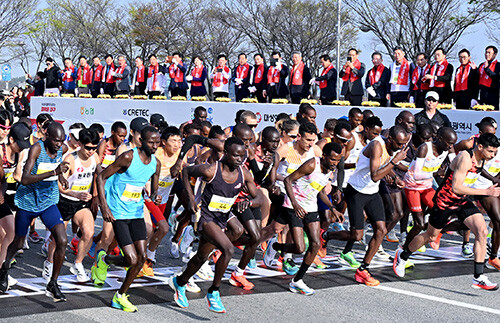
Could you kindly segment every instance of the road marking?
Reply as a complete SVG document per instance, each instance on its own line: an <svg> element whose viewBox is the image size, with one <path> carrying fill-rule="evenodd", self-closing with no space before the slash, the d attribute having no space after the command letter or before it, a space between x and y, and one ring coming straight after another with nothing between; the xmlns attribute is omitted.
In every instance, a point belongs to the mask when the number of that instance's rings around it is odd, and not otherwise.
<svg viewBox="0 0 500 323"><path fill-rule="evenodd" d="M482 306L451 300L445 298L424 294L413 292L411 291L398 289L386 286L379 285L373 288L381 289L387 291L405 295L424 299L442 303L475 310L500 315L500 310Z"/></svg>

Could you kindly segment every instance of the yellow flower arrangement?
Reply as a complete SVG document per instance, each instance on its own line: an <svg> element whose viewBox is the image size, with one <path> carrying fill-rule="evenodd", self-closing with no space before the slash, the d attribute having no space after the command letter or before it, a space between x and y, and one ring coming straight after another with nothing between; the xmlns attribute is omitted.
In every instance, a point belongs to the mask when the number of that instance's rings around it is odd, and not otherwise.
<svg viewBox="0 0 500 323"><path fill-rule="evenodd" d="M129 95L125 95L121 94L120 95L116 95L115 98L118 99L128 99L130 98Z"/></svg>
<svg viewBox="0 0 500 323"><path fill-rule="evenodd" d="M132 98L132 99L137 100L146 100L147 98L147 96L145 95L134 95Z"/></svg>
<svg viewBox="0 0 500 323"><path fill-rule="evenodd" d="M174 96L170 98L172 99L170 100L179 101L186 101L186 97L184 96Z"/></svg>
<svg viewBox="0 0 500 323"><path fill-rule="evenodd" d="M453 107L453 105L451 104L438 104L437 107L437 109L452 109Z"/></svg>
<svg viewBox="0 0 500 323"><path fill-rule="evenodd" d="M363 103L362 101L362 106L373 107L379 107L380 105L380 103L375 101L364 101Z"/></svg>
<svg viewBox="0 0 500 323"><path fill-rule="evenodd" d="M75 97L75 95L70 93L66 93L68 94L62 94L61 97L69 98L74 97Z"/></svg>
<svg viewBox="0 0 500 323"><path fill-rule="evenodd" d="M153 96L153 100L166 100L166 96L158 95L160 96Z"/></svg>
<svg viewBox="0 0 500 323"><path fill-rule="evenodd" d="M223 97L216 98L216 101L219 102L231 102L231 99L229 98L224 97Z"/></svg>
<svg viewBox="0 0 500 323"><path fill-rule="evenodd" d="M395 103L396 106L402 108L406 109L407 108L415 108L415 104L413 103L402 102L400 103Z"/></svg>
<svg viewBox="0 0 500 323"><path fill-rule="evenodd" d="M195 101L206 101L206 97L204 96L194 96L190 98L192 99L190 100Z"/></svg>
<svg viewBox="0 0 500 323"><path fill-rule="evenodd" d="M271 103L276 104L287 104L288 102L288 100L286 99L273 99L271 102Z"/></svg>
<svg viewBox="0 0 500 323"><path fill-rule="evenodd" d="M108 99L112 97L108 94L100 94L96 97L99 98Z"/></svg>
<svg viewBox="0 0 500 323"><path fill-rule="evenodd" d="M56 93L44 93L44 97L57 97L60 96Z"/></svg>
<svg viewBox="0 0 500 323"><path fill-rule="evenodd" d="M300 103L302 104L303 103L308 103L312 105L318 104L318 101L314 99L302 99Z"/></svg>
<svg viewBox="0 0 500 323"><path fill-rule="evenodd" d="M350 105L350 101L346 100L335 100L331 102L333 103L331 104L335 105L344 106L348 106Z"/></svg>
<svg viewBox="0 0 500 323"><path fill-rule="evenodd" d="M492 105L480 105L478 104L471 108L475 110L486 111L494 111L495 107Z"/></svg>
<svg viewBox="0 0 500 323"><path fill-rule="evenodd" d="M83 93L78 95L80 96L78 97L83 98L92 98L92 95L91 94Z"/></svg>
<svg viewBox="0 0 500 323"><path fill-rule="evenodd" d="M246 103L258 103L258 100L255 98L245 98L241 100L243 101L241 102Z"/></svg>

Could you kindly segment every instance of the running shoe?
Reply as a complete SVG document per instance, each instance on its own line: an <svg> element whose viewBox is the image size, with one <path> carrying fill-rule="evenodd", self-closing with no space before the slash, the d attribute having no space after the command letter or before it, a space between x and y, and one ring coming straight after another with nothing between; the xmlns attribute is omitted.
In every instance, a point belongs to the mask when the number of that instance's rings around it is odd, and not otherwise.
<svg viewBox="0 0 500 323"><path fill-rule="evenodd" d="M472 258L474 254L473 249L473 245L470 243L468 243L464 245L463 244L461 253L462 257L467 258Z"/></svg>
<svg viewBox="0 0 500 323"><path fill-rule="evenodd" d="M177 213L173 209L168 218L168 223L170 228L170 232L173 234L175 234L177 227L178 222L177 221Z"/></svg>
<svg viewBox="0 0 500 323"><path fill-rule="evenodd" d="M171 244L170 255L171 253L172 258L178 259L180 255L179 252L179 248L178 243L172 241Z"/></svg>
<svg viewBox="0 0 500 323"><path fill-rule="evenodd" d="M76 236L72 238L70 245L71 250L73 251L75 255L78 253L78 246L80 239Z"/></svg>
<svg viewBox="0 0 500 323"><path fill-rule="evenodd" d="M388 242L392 242L395 243L399 242L399 239L398 239L394 230L391 230L385 237Z"/></svg>
<svg viewBox="0 0 500 323"><path fill-rule="evenodd" d="M41 254L44 255L42 256L46 258L48 254L48 244L44 243L43 245L42 243L41 250L40 248Z"/></svg>
<svg viewBox="0 0 500 323"><path fill-rule="evenodd" d="M409 260L406 261L405 269L413 269L415 268L415 264Z"/></svg>
<svg viewBox="0 0 500 323"><path fill-rule="evenodd" d="M289 284L289 290L294 293L299 293L303 295L309 296L314 294L315 292L315 290L309 287L304 283L302 279L296 282L292 279L290 283Z"/></svg>
<svg viewBox="0 0 500 323"><path fill-rule="evenodd" d="M182 257L182 261L185 263L186 263L190 262L188 261L197 253L192 251L192 246L188 247L186 251L183 255Z"/></svg>
<svg viewBox="0 0 500 323"><path fill-rule="evenodd" d="M34 231L30 233L28 237L29 241L33 243L38 243L42 241L43 239L44 238L40 237L36 231Z"/></svg>
<svg viewBox="0 0 500 323"><path fill-rule="evenodd" d="M136 306L131 303L128 299L129 295L124 293L119 298L118 296L118 292L115 292L111 303L111 307L116 308L122 310L126 312L137 312L138 310Z"/></svg>
<svg viewBox="0 0 500 323"><path fill-rule="evenodd" d="M138 278L139 277L145 276L154 277L153 264L153 262L149 259L147 259L143 265L143 266L138 274Z"/></svg>
<svg viewBox="0 0 500 323"><path fill-rule="evenodd" d="M309 239L305 231L304 232L304 241L305 249L304 249L305 251L304 252L308 250L309 248Z"/></svg>
<svg viewBox="0 0 500 323"><path fill-rule="evenodd" d="M56 281L50 281L47 285L45 293L47 297L52 297L54 302L64 302L67 300L63 293L61 291L59 286Z"/></svg>
<svg viewBox="0 0 500 323"><path fill-rule="evenodd" d="M186 286L179 286L177 283L177 278L178 277L174 276L169 279L169 285L174 291L174 299L177 305L182 308L187 308L189 305L188 300L185 294L186 290Z"/></svg>
<svg viewBox="0 0 500 323"><path fill-rule="evenodd" d="M11 268L17 264L17 260L14 258L12 258L10 265Z"/></svg>
<svg viewBox="0 0 500 323"><path fill-rule="evenodd" d="M326 231L322 229L320 231L320 248L317 255L318 256L322 258L326 257L327 253L327 248L326 250L327 245L327 241L325 240L323 235L327 232Z"/></svg>
<svg viewBox="0 0 500 323"><path fill-rule="evenodd" d="M96 258L95 257L95 255L96 249L95 251L96 243L93 241L90 249L88 253L88 256L92 259Z"/></svg>
<svg viewBox="0 0 500 323"><path fill-rule="evenodd" d="M399 277L405 277L406 261L401 258L401 254L403 251L402 249L398 249L395 254L394 260L393 263L393 269L395 274Z"/></svg>
<svg viewBox="0 0 500 323"><path fill-rule="evenodd" d="M430 242L429 244L432 249L437 250L440 248L440 242L442 235L442 233L439 233L435 241Z"/></svg>
<svg viewBox="0 0 500 323"><path fill-rule="evenodd" d="M245 290L250 290L254 288L255 286L254 284L248 281L244 275L236 275L235 272L233 272L229 280L230 284L237 287L241 287Z"/></svg>
<svg viewBox="0 0 500 323"><path fill-rule="evenodd" d="M425 253L426 251L426 246L424 245L420 247L417 251L418 252Z"/></svg>
<svg viewBox="0 0 500 323"><path fill-rule="evenodd" d="M380 281L372 277L372 276L367 269L363 270L360 270L359 267L356 271L355 275L355 279L358 283L362 283L368 286L378 286L380 283Z"/></svg>
<svg viewBox="0 0 500 323"><path fill-rule="evenodd" d="M488 260L485 264L487 268L492 269L500 270L500 261L497 257L492 260L490 257Z"/></svg>
<svg viewBox="0 0 500 323"><path fill-rule="evenodd" d="M191 245L193 242L195 238L195 236L193 226L189 225L184 228L179 243L179 249L181 253L186 253L188 249Z"/></svg>
<svg viewBox="0 0 500 323"><path fill-rule="evenodd" d="M76 276L77 281L83 283L89 281L90 279L86 272L82 263L74 263L70 268L70 272Z"/></svg>
<svg viewBox="0 0 500 323"><path fill-rule="evenodd" d="M219 291L214 291L211 293L207 293L207 294L206 298L208 302L209 310L216 313L223 313L227 312L221 301Z"/></svg>
<svg viewBox="0 0 500 323"><path fill-rule="evenodd" d="M273 248L273 244L277 242L277 238L275 236L268 241L266 250L264 253L263 257L263 261L266 267L270 267L273 265L274 259L276 255L277 251Z"/></svg>
<svg viewBox="0 0 500 323"><path fill-rule="evenodd" d="M338 258L339 263L344 264L342 265L347 265L353 268L358 268L361 264L355 259L354 255L355 254L351 251L346 254L340 253L340 255Z"/></svg>
<svg viewBox="0 0 500 323"><path fill-rule="evenodd" d="M477 289L481 289L490 290L494 291L498 289L498 284L495 284L489 281L489 279L483 274L477 278L473 278L472 287Z"/></svg>
<svg viewBox="0 0 500 323"><path fill-rule="evenodd" d="M403 248L403 246L406 240L407 234L407 232L402 232L399 241L399 248Z"/></svg>
<svg viewBox="0 0 500 323"><path fill-rule="evenodd" d="M94 284L94 285L98 286L102 286L104 283L106 279L109 266L104 260L105 255L106 257L106 253L104 250L100 250L94 263L94 264L91 269L91 277Z"/></svg>
<svg viewBox="0 0 500 323"><path fill-rule="evenodd" d="M25 250L29 250L30 248L28 243L28 239L24 239L24 244L22 249Z"/></svg>
<svg viewBox="0 0 500 323"><path fill-rule="evenodd" d="M196 284L193 277L191 277L188 281L185 287L186 287L186 291L193 293L199 293L201 292L201 288Z"/></svg>
<svg viewBox="0 0 500 323"><path fill-rule="evenodd" d="M121 250L117 245L110 253L110 255L115 256L117 256L122 255L123 257L123 254Z"/></svg>
<svg viewBox="0 0 500 323"><path fill-rule="evenodd" d="M212 280L214 276L214 273L210 265L208 259L201 267L196 274L200 279L208 281L208 280Z"/></svg>
<svg viewBox="0 0 500 323"><path fill-rule="evenodd" d="M14 278L9 275L8 276L8 286L9 290L12 286L15 286L18 282L18 280Z"/></svg>
<svg viewBox="0 0 500 323"><path fill-rule="evenodd" d="M382 245L380 245L375 255L376 258L382 261L390 261L391 257L384 249Z"/></svg>
<svg viewBox="0 0 500 323"><path fill-rule="evenodd" d="M320 269L324 269L328 268L328 266L322 262L320 258L317 256L316 256L312 264L315 268Z"/></svg>
<svg viewBox="0 0 500 323"><path fill-rule="evenodd" d="M263 241L265 242L262 242L259 246L262 252L265 252L268 246L267 241Z"/></svg>
<svg viewBox="0 0 500 323"><path fill-rule="evenodd" d="M47 260L45 260L44 263L44 267L42 272L42 276L48 283L50 280L52 275L53 267L53 263L51 263Z"/></svg>
<svg viewBox="0 0 500 323"><path fill-rule="evenodd" d="M284 259L282 264L282 268L288 276L289 275L295 275L299 270L299 266L294 262L293 258L286 258L288 259Z"/></svg>
<svg viewBox="0 0 500 323"><path fill-rule="evenodd" d="M222 254L221 250L215 249L212 254L212 261L213 261L215 265Z"/></svg>
<svg viewBox="0 0 500 323"><path fill-rule="evenodd" d="M256 259L254 258L256 257L252 258L249 262L247 266L249 267L247 268L254 269L257 267Z"/></svg>
<svg viewBox="0 0 500 323"><path fill-rule="evenodd" d="M344 231L345 229L341 222L336 222L331 224L330 223L329 230L336 232L337 231Z"/></svg>

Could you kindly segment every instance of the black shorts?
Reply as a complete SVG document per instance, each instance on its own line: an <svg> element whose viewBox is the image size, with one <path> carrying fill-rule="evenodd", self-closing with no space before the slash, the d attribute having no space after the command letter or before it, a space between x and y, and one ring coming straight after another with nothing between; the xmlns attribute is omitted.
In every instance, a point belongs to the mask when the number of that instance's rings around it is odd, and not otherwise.
<svg viewBox="0 0 500 323"><path fill-rule="evenodd" d="M439 229L443 229L449 221L451 217L455 215L462 223L466 220L465 219L474 214L481 213L479 209L471 201L467 201L467 203L455 209L451 209L441 210L436 206L431 210L429 218L429 224L433 226L434 228Z"/></svg>
<svg viewBox="0 0 500 323"><path fill-rule="evenodd" d="M385 221L384 205L381 197L379 193L371 194L364 194L359 192L350 185L348 185L344 193L349 217L350 228L356 230L362 230L364 227L364 212L365 212L370 222L374 223L378 221Z"/></svg>
<svg viewBox="0 0 500 323"><path fill-rule="evenodd" d="M271 203L274 208L273 212L270 214L268 222L269 223L279 217L283 211L284 207L283 206L285 199L285 195L283 194L276 195L272 194L269 194L269 196Z"/></svg>
<svg viewBox="0 0 500 323"><path fill-rule="evenodd" d="M307 224L320 221L319 212L310 212L305 215L302 219L297 217L295 213L294 209L290 209L285 207L284 206L282 212L274 220L279 223L284 225L288 224L291 227L299 227L303 228L305 224Z"/></svg>
<svg viewBox="0 0 500 323"><path fill-rule="evenodd" d="M0 219L4 218L5 217L13 214L13 213L10 207L7 202L2 203L4 204L0 204Z"/></svg>
<svg viewBox="0 0 500 323"><path fill-rule="evenodd" d="M198 231L203 231L203 226L204 224L209 222L213 222L219 226L223 231L227 228L227 225L230 220L236 216L231 212L225 213L220 216L214 216L210 213L206 213L201 210L201 215L198 224Z"/></svg>
<svg viewBox="0 0 500 323"><path fill-rule="evenodd" d="M136 219L116 220L113 224L113 228L116 239L120 248L131 244L137 241L146 240L147 238L147 234L145 222L143 218Z"/></svg>
<svg viewBox="0 0 500 323"><path fill-rule="evenodd" d="M250 220L262 220L262 216L261 211L259 207L255 208L249 208L245 209L242 213L239 213L236 206L233 206L231 212L235 215L237 216L238 220L242 223L243 223Z"/></svg>
<svg viewBox="0 0 500 323"><path fill-rule="evenodd" d="M57 206L62 217L64 221L68 221L72 219L75 214L79 211L85 208L89 208L89 202L79 201L74 201L66 198L62 196L60 196L59 202Z"/></svg>

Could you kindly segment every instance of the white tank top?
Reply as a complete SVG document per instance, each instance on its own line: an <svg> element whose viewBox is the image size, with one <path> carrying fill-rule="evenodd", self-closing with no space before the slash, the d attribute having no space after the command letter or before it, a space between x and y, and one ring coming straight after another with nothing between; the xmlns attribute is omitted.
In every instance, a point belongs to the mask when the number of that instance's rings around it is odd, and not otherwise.
<svg viewBox="0 0 500 323"><path fill-rule="evenodd" d="M433 174L438 171L444 161L448 155L448 151L445 151L438 156L437 157L434 155L432 142L425 142L428 148L426 156L424 158L424 162L422 168L419 172L425 173L425 179L417 180L416 181L414 177L416 164L416 158L412 161L407 172L404 177L405 187L410 190L422 190L427 189L432 187L433 179Z"/></svg>
<svg viewBox="0 0 500 323"><path fill-rule="evenodd" d="M349 157L345 160L345 164L352 163L357 163L360 154L364 147L361 140L359 133L355 131L353 131L353 139L355 142L354 146L350 152ZM343 187L345 188L350 177L351 177L355 170L355 168L351 168L349 169L345 169L344 172L344 178Z"/></svg>
<svg viewBox="0 0 500 323"><path fill-rule="evenodd" d="M359 158L354 172L351 176L348 182L351 186L359 192L365 194L376 194L379 190L379 181L375 182L371 179L370 163L370 159L363 154L364 150L370 145L366 145L359 154ZM380 168L381 168L388 164L392 158L388 153L386 147L385 142L382 136L378 136L372 141L378 141L382 146L383 153L380 159Z"/></svg>
<svg viewBox="0 0 500 323"><path fill-rule="evenodd" d="M483 167L484 170L494 177L498 175L500 172L500 149L499 149L495 157L485 163ZM475 182L473 183L471 187L477 189L484 189L488 188L493 185L493 182L489 180L482 176L479 176Z"/></svg>
<svg viewBox="0 0 500 323"><path fill-rule="evenodd" d="M298 155L293 146L293 142L288 142L288 149L285 157L279 164L277 170L277 174L281 175L284 177L286 177L292 173L297 169L305 162L310 159L315 157L314 150L313 146L307 153L303 159ZM283 181L277 180L276 185L280 188L281 192L286 195L286 193Z"/></svg>
<svg viewBox="0 0 500 323"><path fill-rule="evenodd" d="M311 174L302 177L292 184L295 198L298 204L308 213L318 211L317 196L322 189L328 184L332 172L330 171L325 174L321 172L320 158L315 156L315 168ZM287 195L285 198L284 206L291 209L293 208L290 200Z"/></svg>
<svg viewBox="0 0 500 323"><path fill-rule="evenodd" d="M91 162L90 166L86 167L83 166L79 157L76 151L72 153L74 158L74 171L72 175L68 177L69 190L76 192L89 192L92 185L93 180L93 176L95 172L97 166L94 155L90 158ZM77 198L70 196L61 193L61 196L73 201L80 201Z"/></svg>

